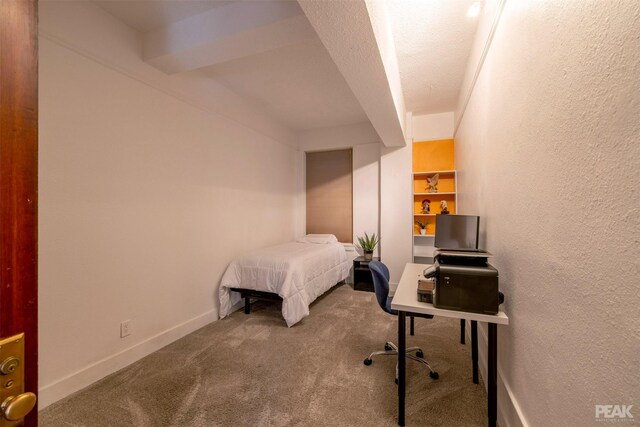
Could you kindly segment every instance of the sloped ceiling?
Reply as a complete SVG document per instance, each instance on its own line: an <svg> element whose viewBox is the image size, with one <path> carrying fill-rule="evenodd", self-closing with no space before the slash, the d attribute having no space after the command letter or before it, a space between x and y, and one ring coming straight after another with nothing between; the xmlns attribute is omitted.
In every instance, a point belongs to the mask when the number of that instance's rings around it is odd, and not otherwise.
<svg viewBox="0 0 640 427"><path fill-rule="evenodd" d="M454 111L476 28L477 20L466 16L467 10L474 0L382 0L354 7L369 14L367 25L344 30L354 37L339 37L340 53L324 38L318 36L318 22L308 22L312 8L322 9L320 14L339 15L341 10L353 9L355 3L365 4L363 0L331 0L320 7L311 1L300 0L301 7L297 2L285 0L166 0L146 1L124 0L93 0L94 4L138 32L142 46L142 60L170 76L178 76L182 79L208 80L233 92L245 103L295 132L352 125L370 121L380 133L381 116L388 115L390 121L402 122L398 129L402 134L404 110L418 114ZM382 57L384 75L367 81L368 74L380 71L371 69L372 61L358 68L358 61L351 61L349 70L344 69L345 57L362 55L361 48L355 41L363 34L380 28L382 22L389 30L383 41L377 33L374 42L376 54ZM378 87L381 81L391 88L392 97ZM348 27L350 20L342 17L339 24ZM375 102L387 103L386 108L376 108ZM396 51L390 54L389 41ZM374 16L374 9L385 16ZM398 131L393 131L393 139L397 140ZM370 58L369 51L363 57Z"/></svg>
<svg viewBox="0 0 640 427"><path fill-rule="evenodd" d="M238 94L254 108L264 110L275 119L295 131L347 125L366 121L367 117L340 73L329 56L298 5L295 1L179 1L115 1L101 0L94 3L141 33L145 60L168 74L209 78Z"/></svg>

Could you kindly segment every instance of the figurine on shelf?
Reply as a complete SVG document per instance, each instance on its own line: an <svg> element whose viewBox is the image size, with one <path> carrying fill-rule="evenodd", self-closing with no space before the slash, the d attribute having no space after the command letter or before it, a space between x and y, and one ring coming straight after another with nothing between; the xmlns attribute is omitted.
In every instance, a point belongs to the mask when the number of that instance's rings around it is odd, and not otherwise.
<svg viewBox="0 0 640 427"><path fill-rule="evenodd" d="M425 214L429 214L430 212L430 202L432 202L428 199L424 199L422 202L422 213Z"/></svg>
<svg viewBox="0 0 640 427"><path fill-rule="evenodd" d="M446 200L443 200L440 202L441 214L448 214L451 212L449 212Z"/></svg>
<svg viewBox="0 0 640 427"><path fill-rule="evenodd" d="M427 185L426 189L427 189L429 193L436 193L438 192L437 187L439 179L439 174L436 174L431 177L427 177Z"/></svg>

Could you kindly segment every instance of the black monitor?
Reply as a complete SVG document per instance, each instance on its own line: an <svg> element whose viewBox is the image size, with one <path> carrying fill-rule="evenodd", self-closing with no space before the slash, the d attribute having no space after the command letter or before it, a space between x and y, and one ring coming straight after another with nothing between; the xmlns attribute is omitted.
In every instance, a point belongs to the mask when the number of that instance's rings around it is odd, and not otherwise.
<svg viewBox="0 0 640 427"><path fill-rule="evenodd" d="M479 216L446 214L444 215L436 215L436 229L434 247L441 249L453 249L474 250L478 249L479 229Z"/></svg>

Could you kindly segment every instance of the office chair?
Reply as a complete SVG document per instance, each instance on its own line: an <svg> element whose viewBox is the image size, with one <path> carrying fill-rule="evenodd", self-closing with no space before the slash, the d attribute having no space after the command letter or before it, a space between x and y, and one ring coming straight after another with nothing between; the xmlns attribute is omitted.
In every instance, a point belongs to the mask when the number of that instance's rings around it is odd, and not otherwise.
<svg viewBox="0 0 640 427"><path fill-rule="evenodd" d="M371 261L368 265L372 275L376 298L379 305L385 312L397 316L399 312L391 309L391 305L392 297L389 297L389 279L390 277L388 268L382 263L378 261ZM414 360L423 364L430 370L429 376L433 379L438 379L439 375L425 359L423 351L418 347L410 347L406 349L406 358ZM378 351L371 353L371 355L365 359L363 363L367 366L372 365L372 356L383 355L398 355L398 348L393 342L386 342L384 346L384 351ZM409 315L411 319L411 335L413 335L413 322L415 317L433 318L433 315L413 313ZM396 364L396 384L398 375L398 368Z"/></svg>

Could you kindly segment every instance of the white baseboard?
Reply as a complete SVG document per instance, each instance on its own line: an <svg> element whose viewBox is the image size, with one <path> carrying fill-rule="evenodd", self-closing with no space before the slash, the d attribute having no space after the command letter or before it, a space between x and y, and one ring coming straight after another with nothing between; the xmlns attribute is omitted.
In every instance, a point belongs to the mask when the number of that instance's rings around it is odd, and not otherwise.
<svg viewBox="0 0 640 427"><path fill-rule="evenodd" d="M130 347L85 367L69 375L39 388L38 397L38 410L42 410L49 405L73 393L86 387L110 374L115 372L204 326L218 319L218 311L214 309L157 334Z"/></svg>
<svg viewBox="0 0 640 427"><path fill-rule="evenodd" d="M498 357L497 376L497 422L500 427L529 427L516 399L504 377L500 357ZM478 322L478 356L479 374L482 376L485 389L487 389L487 348L488 340L486 328ZM471 344L470 332L471 328L469 320L467 322L466 334L468 338L467 343Z"/></svg>

